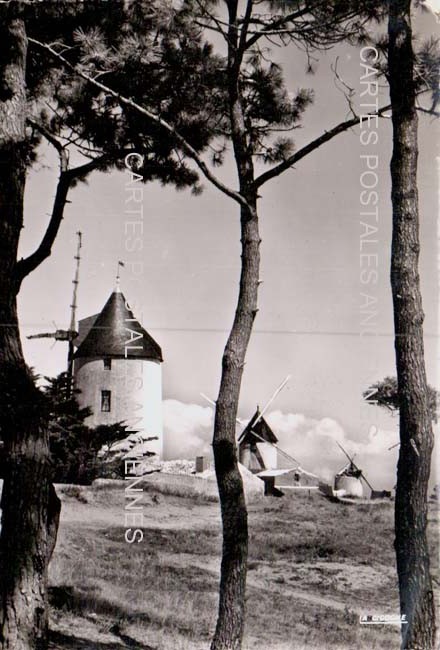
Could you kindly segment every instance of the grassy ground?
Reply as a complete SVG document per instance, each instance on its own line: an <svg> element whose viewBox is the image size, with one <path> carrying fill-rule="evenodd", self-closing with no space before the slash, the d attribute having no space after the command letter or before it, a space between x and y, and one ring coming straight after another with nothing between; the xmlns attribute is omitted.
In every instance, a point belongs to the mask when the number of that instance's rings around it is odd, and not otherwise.
<svg viewBox="0 0 440 650"><path fill-rule="evenodd" d="M218 504L197 499L144 493L144 540L139 544L128 545L124 539L124 486L116 485L114 489L70 491L63 495L63 506L58 545L50 569L52 612L52 650L114 650L124 648L168 650L207 650L216 620L218 575L221 541ZM399 649L399 628L392 626L363 626L359 624L359 614L398 614L397 584L394 565L392 504L350 506L330 503L319 495L290 494L283 499L265 498L249 507L250 543L245 650L373 649ZM434 574L438 577L438 511L432 509L430 528Z"/></svg>

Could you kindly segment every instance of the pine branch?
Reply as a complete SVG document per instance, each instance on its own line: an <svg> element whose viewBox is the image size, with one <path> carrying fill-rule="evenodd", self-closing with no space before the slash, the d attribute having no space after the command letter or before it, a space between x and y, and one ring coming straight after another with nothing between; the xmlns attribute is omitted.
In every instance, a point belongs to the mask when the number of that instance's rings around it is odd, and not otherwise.
<svg viewBox="0 0 440 650"><path fill-rule="evenodd" d="M134 150L119 150L101 155L86 163L72 169L68 168L68 151L59 139L54 136L47 128L28 118L28 122L46 138L48 142L56 148L60 157L60 172L50 220L44 235L38 247L31 255L18 261L16 266L15 275L16 286L18 291L24 278L37 268L41 263L51 255L53 245L59 230L63 218L69 190L76 179L85 177L93 171L114 160L124 157Z"/></svg>
<svg viewBox="0 0 440 650"><path fill-rule="evenodd" d="M247 50L247 45L246 41L251 18L253 9L253 0L248 0L247 3L245 14L241 28L238 47L238 54L240 58L240 62L242 61L244 54Z"/></svg>
<svg viewBox="0 0 440 650"><path fill-rule="evenodd" d="M50 256L53 243L58 233L62 219L69 189L73 180L70 178L68 168L68 152L66 148L59 139L55 136L45 127L34 120L28 118L28 123L35 129L57 150L60 161L60 172L51 217L48 226L41 242L36 251L26 258L24 258L17 262L14 275L17 293L25 277L41 264L43 260Z"/></svg>
<svg viewBox="0 0 440 650"><path fill-rule="evenodd" d="M58 182L52 212L47 229L37 249L28 257L22 259L16 263L15 275L16 289L18 293L22 280L35 269L47 258L51 255L52 246L58 233L61 222L63 218L64 209L67 202L68 192L73 180L67 171L61 171Z"/></svg>
<svg viewBox="0 0 440 650"><path fill-rule="evenodd" d="M60 139L55 136L45 127L41 124L30 118L27 118L27 123L40 133L57 151L60 159L60 172L62 173L68 169L68 150L63 144Z"/></svg>
<svg viewBox="0 0 440 650"><path fill-rule="evenodd" d="M259 188L268 181L278 176L300 160L327 142L331 140L336 136L359 124L361 118L357 116L353 118L340 123L328 131L327 131L290 156L285 160L269 170L265 172L255 179L254 184L254 188ZM380 116L390 109L390 104L382 107L374 113L370 114L371 117Z"/></svg>
<svg viewBox="0 0 440 650"><path fill-rule="evenodd" d="M262 29L254 32L249 32L253 35L246 41L246 49L248 49L254 45L259 39L271 33L278 33L278 30L283 29L286 24L304 16L310 12L308 5L307 7L283 16L276 21L266 22L262 19L254 18L251 22L254 24L258 24L262 25Z"/></svg>
<svg viewBox="0 0 440 650"><path fill-rule="evenodd" d="M95 157L88 162L69 170L69 174L71 175L73 180L85 177L86 176L93 171L97 169L102 168L107 164L123 159L129 154L136 153L136 149L116 149L112 151Z"/></svg>
<svg viewBox="0 0 440 650"><path fill-rule="evenodd" d="M228 29L229 25L215 16L215 15L208 11L204 4L199 0L195 0L202 14L203 18L210 20L217 26L215 28L211 25L202 23L195 19L194 23L203 28L212 30L222 35L226 42L229 43L228 33Z"/></svg>
<svg viewBox="0 0 440 650"><path fill-rule="evenodd" d="M238 192L230 188L217 178L191 144L179 133L177 129L162 118L134 101L113 90L113 89L91 77L73 65L66 59L49 45L28 37L29 42L48 52L68 69L92 85L107 94L117 99L121 105L132 109L143 116L149 121L161 126L164 130L174 138L176 142L188 157L192 159L205 177L220 191L234 200L240 205L245 207L249 207L245 198Z"/></svg>
<svg viewBox="0 0 440 650"><path fill-rule="evenodd" d="M358 33L359 29L368 21L368 16L354 27L347 26L342 28L342 32L337 28L335 35L330 34L333 24L337 24L342 17L336 18L328 11L324 21L322 14L319 18L315 16L315 11L328 9L328 2L315 2L312 6L308 3L292 12L273 20L263 17L255 17L251 19L251 23L262 28L249 31L250 36L246 43L246 49L252 48L262 37L270 40L270 36L278 36L287 35L292 40L303 41L316 48L324 50L346 38ZM357 12L353 9L348 8L344 17L345 23L357 18Z"/></svg>
<svg viewBox="0 0 440 650"><path fill-rule="evenodd" d="M416 109L421 112L437 118L440 117L440 112L432 108L428 109L425 108L421 106L417 106Z"/></svg>

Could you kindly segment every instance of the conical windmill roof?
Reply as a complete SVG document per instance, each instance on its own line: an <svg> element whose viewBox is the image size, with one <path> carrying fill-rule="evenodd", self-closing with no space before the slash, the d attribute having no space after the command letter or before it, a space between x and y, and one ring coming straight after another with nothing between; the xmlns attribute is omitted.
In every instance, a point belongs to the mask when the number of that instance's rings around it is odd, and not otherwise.
<svg viewBox="0 0 440 650"><path fill-rule="evenodd" d="M278 439L264 418L260 416L260 411L258 407L255 413L241 434L238 441L242 443L246 442L251 443L255 443L262 442L261 438L273 444L277 443ZM252 429L258 434L259 438L252 433ZM254 426L254 422L259 418L258 422Z"/></svg>
<svg viewBox="0 0 440 650"><path fill-rule="evenodd" d="M149 360L163 361L161 348L134 317L133 313L130 309L122 292L116 290L111 295L85 337L76 351L74 356L81 359L97 357L116 358L131 358Z"/></svg>

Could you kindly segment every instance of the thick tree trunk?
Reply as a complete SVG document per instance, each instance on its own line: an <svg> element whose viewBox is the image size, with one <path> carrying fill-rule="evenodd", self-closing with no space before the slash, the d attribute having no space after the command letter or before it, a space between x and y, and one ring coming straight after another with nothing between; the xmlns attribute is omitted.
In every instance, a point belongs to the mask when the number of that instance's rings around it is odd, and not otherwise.
<svg viewBox="0 0 440 650"><path fill-rule="evenodd" d="M0 645L3 650L42 650L47 647L47 565L55 543L60 504L50 480L46 406L25 364L20 341L16 302L17 286L16 277L17 249L23 218L23 201L26 173L25 119L26 115L25 70L27 42L23 19L10 15L19 5L3 8L0 30L0 256L2 262L0 266L0 392L2 399L2 409L0 413L0 431L5 444L5 472L1 503L2 511L0 546Z"/></svg>
<svg viewBox="0 0 440 650"><path fill-rule="evenodd" d="M426 532L427 520L427 494L433 439L424 358L423 335L423 314L418 271L419 243L419 226L417 180L417 119L413 73L413 58L410 6L410 0L391 0L389 19L389 67L393 125L393 152L391 164L393 223L391 277L394 311L396 360L400 407L400 451L398 465L395 510L395 545L400 596L400 608L408 623L402 625L402 648L410 650L432 650L435 642L435 609L430 574Z"/></svg>
<svg viewBox="0 0 440 650"><path fill-rule="evenodd" d="M259 280L259 253L260 239L258 227L258 216L255 208L247 209L243 208L241 212L242 256L242 266L238 304L232 329L223 355L222 376L220 389L216 407L213 449L221 506L223 530L223 545L221 573L219 611L216 630L211 650L236 650L241 647L244 625L245 595L248 542L247 513L242 480L239 472L235 439L236 421L241 381L246 353L257 308L257 299Z"/></svg>
<svg viewBox="0 0 440 650"><path fill-rule="evenodd" d="M13 384L13 389L3 393L3 399L15 399L22 404L18 409L7 407L14 419L2 417L2 431L5 424L6 452L6 468L2 497L2 520L0 564L1 576L0 642L2 650L44 650L47 646L48 623L47 616L47 567L55 545L60 507L60 502L51 483L51 472L47 450L47 423L41 413L45 406L41 401L41 397L27 373L20 371L12 377L16 370L8 372L9 385Z"/></svg>

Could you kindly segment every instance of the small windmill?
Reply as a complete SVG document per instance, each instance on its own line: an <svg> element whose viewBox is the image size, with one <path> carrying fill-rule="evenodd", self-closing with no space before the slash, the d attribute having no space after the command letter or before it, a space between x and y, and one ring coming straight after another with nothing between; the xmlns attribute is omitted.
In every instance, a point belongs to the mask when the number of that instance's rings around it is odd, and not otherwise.
<svg viewBox="0 0 440 650"><path fill-rule="evenodd" d="M67 396L70 395L73 377L73 367L74 345L74 341L78 335L76 327L77 294L79 281L80 255L82 244L82 234L79 230L77 233L77 248L75 258L75 274L72 282L73 286L73 291L72 302L70 306L71 310L71 316L68 330L62 329L57 329L53 332L38 333L27 337L29 339L52 338L56 341L68 342L67 369Z"/></svg>
<svg viewBox="0 0 440 650"><path fill-rule="evenodd" d="M365 476L362 470L354 463L354 456L349 455L339 442L336 441L336 443L347 458L349 462L335 475L335 491L344 491L344 496L363 497L363 492L362 479L373 493L374 489Z"/></svg>
<svg viewBox="0 0 440 650"><path fill-rule="evenodd" d="M244 464L252 471L256 473L266 469L274 469L266 467L267 464L276 464L276 453L278 452L291 463L298 467L300 463L276 444L277 439L272 431L263 417L266 412L277 396L289 381L290 377L288 375L275 391L261 412L258 407L256 412L245 427L242 419L236 418L237 423L244 429L238 439L240 461ZM202 397L215 407L216 403L204 394L200 393Z"/></svg>
<svg viewBox="0 0 440 650"><path fill-rule="evenodd" d="M307 476L307 480L320 481L318 476L303 469L300 465L299 461L278 446L276 437L263 417L274 400L290 379L289 375L280 385L262 410L258 409L247 425L237 417L236 421L244 429L238 438L239 456L239 461L262 480L265 486L264 490L265 496L283 496L283 492L275 486L276 478L290 474L294 469L295 473L295 480L300 480L301 476ZM289 464L289 469L277 469L277 454L281 455ZM202 397L215 407L216 403L201 392Z"/></svg>

